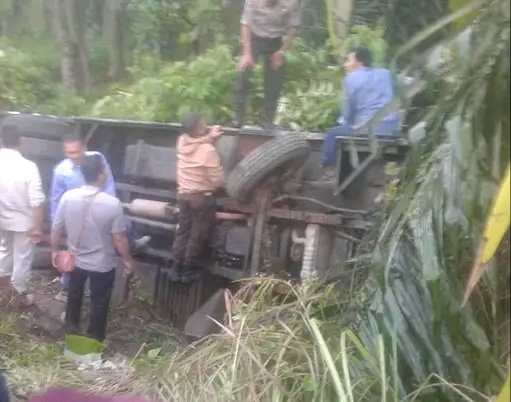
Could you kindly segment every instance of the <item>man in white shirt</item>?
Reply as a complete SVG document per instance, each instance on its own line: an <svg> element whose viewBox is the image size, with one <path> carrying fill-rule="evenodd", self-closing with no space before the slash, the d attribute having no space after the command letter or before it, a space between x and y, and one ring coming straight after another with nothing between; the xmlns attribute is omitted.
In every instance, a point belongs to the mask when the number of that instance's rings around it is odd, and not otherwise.
<svg viewBox="0 0 511 402"><path fill-rule="evenodd" d="M14 294L20 297L20 302L25 305L33 304L33 296L27 294L34 249L35 244L40 242L42 234L43 208L45 198L42 188L40 175L36 164L23 157L19 151L20 141L20 134L15 126L8 125L1 127L0 172L0 291L4 289L14 290Z"/></svg>

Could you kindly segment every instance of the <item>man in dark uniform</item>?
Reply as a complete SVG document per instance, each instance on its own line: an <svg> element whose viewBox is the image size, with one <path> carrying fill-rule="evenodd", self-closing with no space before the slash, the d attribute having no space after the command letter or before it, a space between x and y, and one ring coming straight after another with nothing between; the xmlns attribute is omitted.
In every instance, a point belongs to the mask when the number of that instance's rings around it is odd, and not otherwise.
<svg viewBox="0 0 511 402"><path fill-rule="evenodd" d="M264 57L265 62L264 79L264 114L263 127L272 127L274 120L280 96L284 78L284 55L290 48L299 30L301 17L300 0L246 0L241 19L241 56L238 62L238 71L234 91L234 117L233 126L238 127L243 126L246 100L249 93L249 84L252 71L260 56Z"/></svg>

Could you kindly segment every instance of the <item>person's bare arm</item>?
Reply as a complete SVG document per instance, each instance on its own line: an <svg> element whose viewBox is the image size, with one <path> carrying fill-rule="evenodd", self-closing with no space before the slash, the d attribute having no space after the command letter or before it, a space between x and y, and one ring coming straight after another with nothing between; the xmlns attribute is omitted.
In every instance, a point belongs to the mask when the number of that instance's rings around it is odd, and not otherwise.
<svg viewBox="0 0 511 402"><path fill-rule="evenodd" d="M51 231L50 239L52 254L56 254L59 250L60 244L62 238L63 230L61 227L56 227L54 226Z"/></svg>
<svg viewBox="0 0 511 402"><path fill-rule="evenodd" d="M243 55L247 55L252 56L251 39L251 31L248 25L241 24L241 30L240 34L241 38L242 51Z"/></svg>
<svg viewBox="0 0 511 402"><path fill-rule="evenodd" d="M246 0L244 6L240 21L241 27L240 38L242 47L242 51L243 55L252 55L251 42L251 35L250 24L252 19L253 9L253 0Z"/></svg>
<svg viewBox="0 0 511 402"><path fill-rule="evenodd" d="M123 261L131 260L131 256L129 244L127 238L126 232L122 232L124 233L116 233L112 235L113 237L113 241L115 248L121 257Z"/></svg>
<svg viewBox="0 0 511 402"><path fill-rule="evenodd" d="M52 226L50 237L50 242L52 254L52 263L55 268L57 265L57 256L60 246L62 238L65 225L64 214L66 202L66 194L61 198L56 210Z"/></svg>
<svg viewBox="0 0 511 402"><path fill-rule="evenodd" d="M298 35L299 31L299 27L291 27L288 31L286 36L283 38L283 42L281 47L280 50L282 52L286 52L291 49L294 40Z"/></svg>
<svg viewBox="0 0 511 402"><path fill-rule="evenodd" d="M28 190L30 206L32 210L33 222L33 227L31 235L34 242L37 243L41 241L42 233L42 228L44 216L44 206L45 196L42 187L39 171L35 163L32 167L32 171L30 180L28 183Z"/></svg>
<svg viewBox="0 0 511 402"><path fill-rule="evenodd" d="M41 241L42 233L42 229L44 217L44 204L39 205L39 206L32 208L32 213L34 225L34 227L32 231L32 238L35 243L39 243Z"/></svg>
<svg viewBox="0 0 511 402"><path fill-rule="evenodd" d="M126 275L131 275L134 271L134 263L131 254L126 232L126 226L124 218L123 206L119 201L116 213L113 220L111 231L113 243L115 248L121 257L124 267L124 271Z"/></svg>

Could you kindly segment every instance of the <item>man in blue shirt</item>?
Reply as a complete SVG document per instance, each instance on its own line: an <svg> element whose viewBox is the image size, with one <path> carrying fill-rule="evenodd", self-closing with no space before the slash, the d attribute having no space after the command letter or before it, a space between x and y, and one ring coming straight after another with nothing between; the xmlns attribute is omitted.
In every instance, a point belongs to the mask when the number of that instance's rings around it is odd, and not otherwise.
<svg viewBox="0 0 511 402"><path fill-rule="evenodd" d="M393 79L390 71L383 68L372 68L372 56L370 50L365 47L357 47L349 51L344 66L346 74L344 80L344 98L343 111L338 120L338 125L328 131L322 147L322 162L325 172L325 179L331 179L333 175L333 168L336 163L337 156L336 137L349 136L354 134L356 129L364 125L381 109L394 100ZM375 123L372 129L373 135L389 137L398 135L399 123L398 113L392 113Z"/></svg>
<svg viewBox="0 0 511 402"><path fill-rule="evenodd" d="M78 133L70 133L63 138L63 151L66 158L62 161L54 168L53 175L51 193L51 220L54 221L55 215L60 201L65 192L72 189L80 188L85 184L83 176L80 169L80 164L85 155L100 154L107 173L107 178L102 191L116 198L115 182L109 165L105 157L101 153L93 151L86 151L85 145ZM150 236L145 236L138 239L133 239L132 226L130 219L126 219L127 234L130 245L130 249L134 252L139 251L148 244L150 240ZM66 274L61 277L61 283L66 289L70 277Z"/></svg>

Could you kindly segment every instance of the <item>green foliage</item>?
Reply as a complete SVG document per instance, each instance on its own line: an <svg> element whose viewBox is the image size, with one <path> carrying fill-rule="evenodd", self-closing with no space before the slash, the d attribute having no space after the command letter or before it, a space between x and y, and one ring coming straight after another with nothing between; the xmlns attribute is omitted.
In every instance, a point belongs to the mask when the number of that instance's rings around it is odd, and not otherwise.
<svg viewBox="0 0 511 402"><path fill-rule="evenodd" d="M6 40L0 40L0 110L35 111L42 113L65 115L77 115L85 113L88 107L86 101L69 93L56 81L55 72L55 66L50 61L52 57L50 51L43 52L34 48L34 54L19 51L8 44Z"/></svg>
<svg viewBox="0 0 511 402"><path fill-rule="evenodd" d="M194 0L192 6L190 1L160 0L126 0L128 21L131 34L131 39L134 43L136 53L149 52L159 57L175 60L184 53L184 45L189 53L190 45L212 33L222 33L222 24L219 18L223 2L219 0Z"/></svg>
<svg viewBox="0 0 511 402"><path fill-rule="evenodd" d="M130 70L135 83L127 87L113 88L109 94L95 104L91 113L97 117L120 118L161 121L179 121L181 115L189 110L200 110L210 122L225 124L230 122L232 110L232 90L236 72L232 49L225 45L220 45L189 62L180 61L166 64L151 56L141 56ZM321 48L314 50L307 49L302 41L297 40L294 50L286 56L286 77L276 122L283 126L298 130L323 130L332 125L340 109L342 72L340 66L332 63L332 59L328 52ZM382 30L374 31L366 27L356 26L345 43L346 49L358 45L366 45L372 50L376 65L383 65L387 50L385 42L381 38ZM252 79L248 111L248 123L260 123L264 100L263 63L259 63L255 70Z"/></svg>
<svg viewBox="0 0 511 402"><path fill-rule="evenodd" d="M135 48L136 51L146 52L148 51L159 56L165 56L177 43L176 39L185 31L189 29L186 19L187 10L183 3L174 1L146 0L142 1L134 0L127 0L126 5L130 31L134 34L136 43Z"/></svg>
<svg viewBox="0 0 511 402"><path fill-rule="evenodd" d="M385 23L385 32L384 37L393 52L408 41L412 36L420 32L444 16L448 14L448 1L442 0L376 0L374 1L379 7L380 14L383 18ZM447 26L444 28L422 46L415 49L418 53L426 49L443 38L448 32Z"/></svg>
<svg viewBox="0 0 511 402"><path fill-rule="evenodd" d="M92 72L102 72L103 76L108 69L108 59L109 61L108 51L107 47L103 40L99 40L98 38L93 38L89 43L88 51L89 55L89 65ZM97 74L96 73L95 80L97 83Z"/></svg>
<svg viewBox="0 0 511 402"><path fill-rule="evenodd" d="M509 103L510 82L509 59L510 39L508 1L493 0L486 3L464 49L458 48L438 73L443 84L438 94L435 107L427 117L428 138L410 153L406 179L398 191L399 196L382 217L378 233L371 237L371 263L373 296L368 300L370 312L377 325L366 324L360 328L359 336L369 339L380 332L386 336L386 345L396 345L403 377L423 383L433 372L455 383L471 386L489 395L498 387L502 374L495 362L508 352L499 348L502 317L509 316L509 302L502 303L503 295L509 293L509 269L499 270L504 276L487 280L472 308L461 308L462 293L478 244L486 213L492 200L501 165L509 162L509 138L501 136L503 128L510 126ZM426 400L451 400L440 389ZM509 267L509 254L506 260L493 262Z"/></svg>
<svg viewBox="0 0 511 402"><path fill-rule="evenodd" d="M13 56L19 57L19 54L13 49L0 44L0 109L9 109L24 108L34 103L36 98L33 92L33 89L30 84L26 81L24 72L19 70L18 66L13 60Z"/></svg>
<svg viewBox="0 0 511 402"><path fill-rule="evenodd" d="M373 57L373 62L375 66L385 66L387 57L388 48L387 44L383 38L383 30L378 28L374 30L364 25L357 25L352 28L352 32L343 44L341 51L342 56L346 55L350 48L358 46L365 46L370 49Z"/></svg>
<svg viewBox="0 0 511 402"><path fill-rule="evenodd" d="M56 82L60 80L59 67L59 56L48 35L38 31L26 33L15 42L22 50L17 52L22 60L20 83L11 85L17 95L3 95L11 101L3 101L5 108L29 110L60 115L73 115L90 114L101 117L164 121L178 121L183 112L190 109L201 110L210 121L225 124L231 122L232 90L235 74L234 51L226 44L230 42L225 14L233 4L217 0L194 0L194 8L181 1L155 0L132 1L126 0L127 24L126 38L130 49L126 58L134 63L128 67L129 83L114 84L90 110L85 100L71 95ZM296 41L295 50L286 55L286 78L277 117L278 124L297 130L323 130L333 124L340 109L342 70L325 50L318 46L311 50L310 43L319 41L321 30L304 27L312 36ZM91 5L86 16L90 24L88 35L89 65L96 85L102 86L108 65L108 52L100 32L101 18ZM377 64L383 64L386 48L381 38L382 32L356 26L345 45L366 44L373 50ZM260 123L263 106L263 68L261 64L255 69L248 105L248 123ZM316 20L325 13L323 9L315 10L310 1L306 6L305 21ZM218 42L224 43L190 61L183 61L202 48ZM99 90L92 88L87 91L89 98ZM163 60L181 60L169 64ZM238 26L236 22L235 27L237 37Z"/></svg>
<svg viewBox="0 0 511 402"><path fill-rule="evenodd" d="M231 118L231 97L236 71L232 50L227 46L221 45L190 62L175 62L161 67L159 62L147 57L140 59L140 64L131 70L137 78L135 83L127 88L114 89L112 94L105 97L96 103L92 111L93 115L114 118L130 118L159 121L179 121L180 116L188 110L200 110L210 122L229 123ZM338 112L340 92L338 69L327 65L327 54L322 51L313 52L297 51L291 53L286 61L287 80L284 86L279 118L282 124L309 129L323 128L332 122L332 113ZM263 66L258 66L255 70L252 84L250 100L250 117L253 122L259 122L263 99Z"/></svg>

